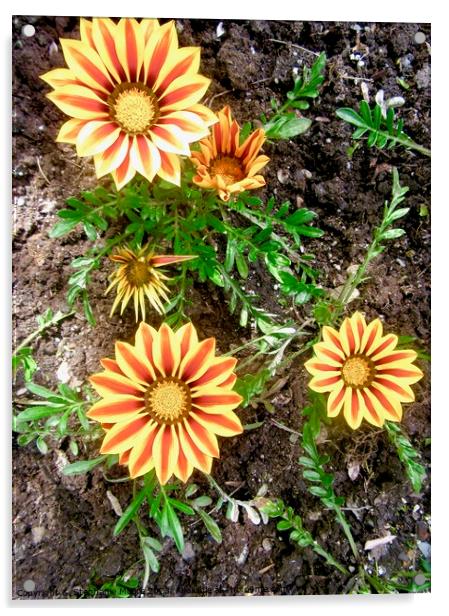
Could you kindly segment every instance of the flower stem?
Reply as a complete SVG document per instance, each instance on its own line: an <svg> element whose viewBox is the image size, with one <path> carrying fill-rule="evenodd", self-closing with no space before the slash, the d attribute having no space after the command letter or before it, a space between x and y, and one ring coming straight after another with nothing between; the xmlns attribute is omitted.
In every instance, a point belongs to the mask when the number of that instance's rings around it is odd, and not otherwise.
<svg viewBox="0 0 449 616"><path fill-rule="evenodd" d="M40 336L46 329L75 314L75 311L71 311L63 314L56 313L50 321L45 323L39 327L20 343L12 353L13 356L17 354L21 349L25 347L36 338Z"/></svg>

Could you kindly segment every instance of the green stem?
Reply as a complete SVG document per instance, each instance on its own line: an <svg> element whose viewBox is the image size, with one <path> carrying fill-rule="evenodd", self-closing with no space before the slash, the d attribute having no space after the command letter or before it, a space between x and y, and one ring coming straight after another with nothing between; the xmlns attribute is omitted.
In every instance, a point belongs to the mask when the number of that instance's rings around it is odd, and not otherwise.
<svg viewBox="0 0 449 616"><path fill-rule="evenodd" d="M375 132L386 137L390 140L394 142L398 143L405 147L405 148L415 150L426 156L431 157L431 150L420 145L410 139L403 139L400 137L393 136L386 131L376 130Z"/></svg>
<svg viewBox="0 0 449 616"><path fill-rule="evenodd" d="M359 561L359 554L358 549L354 540L350 527L342 510L338 505L333 505L333 506L337 519L341 526L344 532L349 543L354 556Z"/></svg>
<svg viewBox="0 0 449 616"><path fill-rule="evenodd" d="M69 317L76 313L73 311L69 312L61 315L56 318L57 314L50 322L46 323L33 332L19 344L12 354L13 356L17 354L21 349L25 347L36 338L42 334L45 330L58 323L64 319Z"/></svg>
<svg viewBox="0 0 449 616"><path fill-rule="evenodd" d="M259 217L262 218L261 222L258 218L258 212L251 212L246 208L244 209L235 209L235 211L243 216L248 220L262 229L266 229L267 220L265 216L259 215ZM303 261L300 254L295 251L288 245L283 238L273 231L272 230L271 236L274 240L280 243L286 252L294 262L298 263ZM275 223L277 221L273 220L271 222Z"/></svg>

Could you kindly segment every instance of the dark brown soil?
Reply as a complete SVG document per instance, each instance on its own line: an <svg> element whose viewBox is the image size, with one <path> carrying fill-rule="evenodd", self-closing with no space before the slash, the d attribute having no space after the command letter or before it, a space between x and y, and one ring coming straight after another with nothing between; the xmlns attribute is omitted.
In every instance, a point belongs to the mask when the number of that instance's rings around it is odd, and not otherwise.
<svg viewBox="0 0 449 616"><path fill-rule="evenodd" d="M261 21L224 21L224 35L216 37L218 21L177 20L181 45L202 45L202 73L213 79L207 98L214 111L229 103L240 124L270 112L270 98L281 100L292 85L292 69L315 60L311 52L325 51L328 58L326 79L321 95L304 114L313 119L311 130L295 140L265 145L271 160L266 172L267 186L260 196L300 201L318 214L317 225L325 231L324 239L308 241L305 249L315 253L323 287L331 289L343 284L348 266L360 262L391 189L391 166L398 166L401 183L410 187L406 205L411 208L403 223L407 235L393 242L370 270L370 277L350 307L363 310L369 319L380 315L389 331L417 337L425 350L430 344L430 223L421 206L430 207L430 163L425 157L400 149L381 152L361 147L348 159L351 129L336 117L335 108L354 105L361 99L360 78L366 80L372 98L381 87L387 96L403 96L407 102L400 112L408 134L420 144L430 147L430 26L425 24L386 24ZM48 308L66 310L65 296L71 261L90 245L78 230L58 241L47 236L65 199L97 184L91 161L77 158L73 147L54 143L63 115L44 95L49 90L38 75L63 64L58 37L78 37L78 18L22 17L13 18L13 198L15 217L13 245L14 337L18 343L35 329L35 317ZM111 533L117 518L105 493L109 489L125 508L130 496L128 484L107 482L99 469L87 476L65 477L60 470L70 455L64 441L44 457L33 444L13 448L13 598L71 598L83 596L92 575L100 584L137 565L140 555L137 535L131 526L115 540ZM217 520L223 532L223 543L217 546L202 526L185 521L187 549L182 558L171 541L165 541L160 574L151 576L144 596L311 594L348 593L353 580L331 568L312 552L295 548L273 524L255 526L246 518L233 523L218 515ZM416 541L427 541L430 516L429 476L420 494L413 494L401 464L384 431L365 428L354 433L337 420L322 434L322 451L331 455L336 492L346 497L347 515L362 554L365 541L392 533L398 538L376 556L384 577L415 567L421 556ZM302 426L301 410L306 403L306 376L299 360L290 370L285 386L274 396L275 416L261 406L241 412L243 423L265 422L237 439L222 439L221 458L212 469L217 482L241 500L252 498L264 483L270 496L279 496L302 515L306 528L343 564L356 567L344 536L333 515L308 493L297 459L302 452L290 433L274 425L272 418L298 431ZM80 313L35 343L35 354L40 368L35 381L52 387L62 360L70 365L71 385L78 385L99 368L99 358L111 355L115 339L132 339L135 327L132 311L109 320L110 299L103 296L110 265L105 262L105 271L96 273L90 292L98 323L93 331ZM222 352L251 338L228 313L221 290L195 283L190 314L202 337L214 335ZM428 364L420 363L427 377L415 386L417 401L406 410L403 426L430 471L430 405ZM272 280L258 272L267 308L282 312L272 296ZM361 68L351 57L358 39L366 62ZM29 39L20 32L24 24L34 24L36 34ZM357 461L361 473L352 481L348 475L348 467ZM91 444L79 457L95 456L98 444ZM424 44L414 43L418 30L427 36ZM397 83L398 76L411 86L405 93ZM197 473L194 479L208 492L206 481ZM26 580L33 580L36 589L28 594ZM278 170L284 170L285 183L278 181ZM365 552L367 567L375 567Z"/></svg>

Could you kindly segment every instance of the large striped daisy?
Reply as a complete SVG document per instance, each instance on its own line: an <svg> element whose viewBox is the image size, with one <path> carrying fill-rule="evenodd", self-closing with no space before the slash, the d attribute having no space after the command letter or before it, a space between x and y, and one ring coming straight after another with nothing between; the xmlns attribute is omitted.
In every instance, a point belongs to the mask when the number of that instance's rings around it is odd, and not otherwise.
<svg viewBox="0 0 449 616"><path fill-rule="evenodd" d="M414 401L415 397L410 385L417 382L424 374L413 363L417 356L416 351L397 349L398 337L393 334L383 335L382 324L378 318L367 325L362 314L356 311L353 316L344 320L339 331L327 326L323 327L322 334L323 341L313 345L315 356L305 363L305 368L314 376L308 385L312 390L318 392L330 392L327 404L327 413L329 417L336 417L342 409L347 423L354 429L359 427L363 418L372 424L379 427L383 425L385 420L399 422L403 416L401 403Z"/></svg>
<svg viewBox="0 0 449 616"><path fill-rule="evenodd" d="M95 18L91 21L80 19L80 40L60 39L68 68L58 68L43 75L42 79L55 89L47 95L65 114L72 118L63 125L57 137L58 142L76 144L78 156L93 156L97 177L111 173L119 190L132 179L137 171L151 182L156 175L174 184L180 185L180 166L179 155L191 155L189 145L208 134L210 124L216 121L215 115L206 107L198 103L208 88L210 80L199 74L200 47L179 48L175 23L171 21L161 26L156 19L137 20L124 18L115 24L111 19Z"/></svg>
<svg viewBox="0 0 449 616"><path fill-rule="evenodd" d="M88 411L87 416L103 424L106 431L100 453L119 453L119 462L128 466L131 479L140 476L154 468L161 484L165 484L173 474L185 483L196 467L209 475L213 458L220 457L216 435L233 436L243 432L240 420L233 411L241 403L242 397L232 390L236 380L234 370L237 360L231 357L215 357L215 338L208 338L199 343L195 327L190 322L174 332L165 322L158 331L143 321L137 331L134 345L118 341L115 346L115 359L103 359L101 363L105 370L90 377L91 383L102 398Z"/></svg>
<svg viewBox="0 0 449 616"><path fill-rule="evenodd" d="M225 106L217 115L219 120L211 129L211 135L200 141L200 151L192 152L191 159L196 167L196 174L192 181L201 187L216 190L220 198L224 201L229 201L231 195L247 190L259 188L265 185L264 177L258 173L269 161L268 157L260 154L260 150L266 138L263 129L258 129L248 136L246 140L240 145L240 125L233 119L229 106Z"/></svg>

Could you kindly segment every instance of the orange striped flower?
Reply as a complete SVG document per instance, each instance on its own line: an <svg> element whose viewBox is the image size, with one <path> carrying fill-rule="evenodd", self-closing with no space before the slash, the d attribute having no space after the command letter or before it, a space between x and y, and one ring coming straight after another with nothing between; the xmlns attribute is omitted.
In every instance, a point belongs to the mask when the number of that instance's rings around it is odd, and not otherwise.
<svg viewBox="0 0 449 616"><path fill-rule="evenodd" d="M156 19L144 19L139 22L125 17L115 24L111 19L94 18L91 22L81 18L80 27L81 40L61 39L62 48L68 68L55 69L43 75L42 79L55 89L47 95L65 114L72 118L63 125L57 137L58 142L76 144L78 156L93 156L97 177L111 173L118 189L131 180L137 171L151 182L156 175L176 185L180 185L180 166L179 155L190 155L189 145L208 134L208 128L217 118L207 107L197 104L208 88L210 80L199 74L200 47L179 48L174 21L160 25Z"/></svg>
<svg viewBox="0 0 449 616"><path fill-rule="evenodd" d="M219 458L217 435L228 437L242 433L241 421L233 411L241 402L241 396L232 390L236 380L234 370L237 360L231 357L215 357L215 338L208 338L199 343L195 327L190 322L174 332L165 322L158 331L143 321L137 331L134 345L123 342L115 342L115 359L105 359L101 361L104 371L90 377L91 383L102 398L88 411L87 416L107 426L101 450L102 454L119 454L119 462L128 466L131 479L140 476L154 468L161 484L165 484L173 474L185 483L196 467L209 475L213 458Z"/></svg>
<svg viewBox="0 0 449 616"><path fill-rule="evenodd" d="M347 423L354 429L359 427L363 418L373 425L381 427L385 420L399 422L402 417L402 402L412 402L415 398L410 385L421 379L424 373L412 363L417 357L416 351L397 349L398 339L394 334L383 335L381 322L378 318L367 325L362 314L357 312L351 317L344 320L339 331L327 326L323 327L322 333L323 341L314 345L315 357L306 362L305 367L313 377L308 386L317 392L330 392L327 404L327 413L329 417L336 417L342 409Z"/></svg>
<svg viewBox="0 0 449 616"><path fill-rule="evenodd" d="M129 301L133 296L136 322L139 320L139 308L142 315L142 320L145 320L145 297L160 315L164 313L164 308L160 297L168 301L168 297L166 293L170 289L163 283L170 278L156 268L193 259L196 255L153 255L148 252L148 248L145 246L136 253L127 247L120 247L117 252L109 257L113 261L121 264L110 276L111 283L105 293L106 295L117 285L117 294L111 310L111 317L121 301L121 313L122 315Z"/></svg>
<svg viewBox="0 0 449 616"><path fill-rule="evenodd" d="M200 140L200 152L192 152L191 159L195 166L197 174L193 179L194 183L201 187L216 190L220 198L225 202L229 201L231 194L238 193L246 190L259 188L265 185L265 181L262 175L256 175L270 160L267 156L258 154L265 140L265 134L262 128L253 132L240 146L240 125L233 119L229 106L225 106L217 115L220 121L212 127L210 137Z"/></svg>

